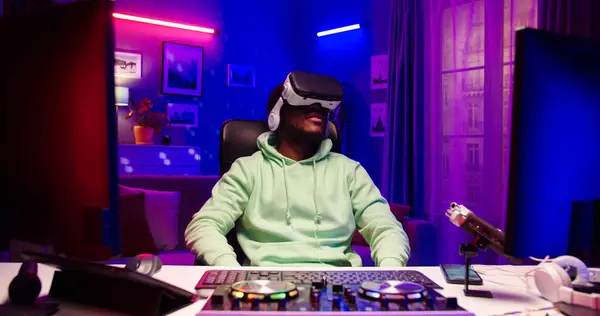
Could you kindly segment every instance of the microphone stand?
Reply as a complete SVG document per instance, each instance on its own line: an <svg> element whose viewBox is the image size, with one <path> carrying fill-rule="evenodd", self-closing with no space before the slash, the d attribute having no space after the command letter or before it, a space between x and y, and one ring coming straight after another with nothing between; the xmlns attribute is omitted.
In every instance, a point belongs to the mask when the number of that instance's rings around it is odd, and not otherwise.
<svg viewBox="0 0 600 316"><path fill-rule="evenodd" d="M450 204L450 209L446 211L446 215L449 217L451 222L473 236L474 238L472 242L468 244L460 244L459 252L461 256L465 255L465 263L464 292L466 296L485 298L492 298L492 293L489 291L473 290L469 289L470 281L470 258L478 255L479 249L486 250L491 247L498 255L502 255L512 262L517 263L521 262L521 260L508 255L504 251L505 236L501 230L494 227L477 216L465 207L454 202Z"/></svg>
<svg viewBox="0 0 600 316"><path fill-rule="evenodd" d="M459 251L460 255L465 255L465 262L464 295L470 297L489 298L493 297L491 291L479 290L475 290L469 289L470 279L470 258L478 256L479 247L484 246L481 239L477 235L473 242L469 244L460 244Z"/></svg>

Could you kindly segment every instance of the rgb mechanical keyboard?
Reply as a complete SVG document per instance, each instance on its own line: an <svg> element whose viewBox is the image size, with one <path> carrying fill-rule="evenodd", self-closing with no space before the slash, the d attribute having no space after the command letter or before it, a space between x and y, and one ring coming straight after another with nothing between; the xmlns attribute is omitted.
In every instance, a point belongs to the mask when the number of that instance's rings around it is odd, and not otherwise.
<svg viewBox="0 0 600 316"><path fill-rule="evenodd" d="M230 285L242 281L247 281L266 280L276 282L288 282L296 284L308 284L325 280L329 283L334 284L341 284L356 285L365 282L383 282L387 280L393 280L420 284L432 289L441 289L441 287L421 273L413 270L387 271L353 271L349 270L327 271L283 271L279 270L261 271L229 270L208 270L203 275L195 288L199 289L216 288L221 285Z"/></svg>

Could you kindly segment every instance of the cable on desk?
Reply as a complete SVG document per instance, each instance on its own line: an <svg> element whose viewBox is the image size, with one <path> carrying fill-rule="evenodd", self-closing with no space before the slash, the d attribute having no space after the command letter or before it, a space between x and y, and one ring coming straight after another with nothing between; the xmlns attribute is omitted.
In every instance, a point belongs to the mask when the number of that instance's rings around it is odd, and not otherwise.
<svg viewBox="0 0 600 316"><path fill-rule="evenodd" d="M520 286L512 284L508 284L491 280L486 280L486 282L494 283L499 285L506 286L510 286L522 288L529 290L530 286L528 279L532 276L534 272L540 269L539 265L535 267L524 273L519 273L515 272L499 267L486 267L490 269L485 270L481 270L480 267L484 267L486 266L474 265L471 267L479 274L493 277L496 276L512 276L517 277L525 284ZM532 260L540 263L541 264L554 261L547 256L542 259L533 257L528 257ZM488 272L495 270L505 272L505 274L492 274Z"/></svg>
<svg viewBox="0 0 600 316"><path fill-rule="evenodd" d="M489 272L494 270L498 270L509 274L495 274L492 276L521 276L524 274L497 267L488 267L484 266L476 265L472 265L473 269L480 274L486 275L490 275ZM485 267L489 269L482 270L483 267Z"/></svg>
<svg viewBox="0 0 600 316"><path fill-rule="evenodd" d="M527 284L523 285L510 284L501 282L499 282L491 280L485 280L485 282L488 282L504 286L517 287L515 288L525 289L529 289L529 287Z"/></svg>
<svg viewBox="0 0 600 316"><path fill-rule="evenodd" d="M519 273L511 271L498 267L489 267L489 270L480 270L479 266L471 266L479 274L493 277L498 276L510 276L517 277L525 284L520 286L517 285L504 283L491 280L487 280L485 281L505 286L511 286L529 289L530 288L529 284L528 279L538 268L538 266L530 270L525 273ZM494 274L488 273L493 270L499 270L508 274Z"/></svg>
<svg viewBox="0 0 600 316"><path fill-rule="evenodd" d="M533 257L529 257L529 259L530 259L537 262L544 263L548 262L552 262L552 258L551 260L549 256L547 256L542 259Z"/></svg>

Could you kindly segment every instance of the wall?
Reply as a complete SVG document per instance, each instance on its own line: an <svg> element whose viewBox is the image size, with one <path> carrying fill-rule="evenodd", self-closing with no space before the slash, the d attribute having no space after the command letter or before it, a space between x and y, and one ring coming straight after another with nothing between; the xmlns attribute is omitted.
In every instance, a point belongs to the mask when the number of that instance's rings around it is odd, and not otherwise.
<svg viewBox="0 0 600 316"><path fill-rule="evenodd" d="M305 0L300 14L310 18L299 20L304 31L296 35L301 39L297 42L298 64L300 69L336 76L345 83L346 99L344 103L344 115L347 127L345 132L346 142L346 153L349 157L358 161L364 166L377 185L380 185L383 138L370 138L370 103L385 102L387 90L370 90L370 60L372 55L387 54L390 0L331 0L325 1ZM361 23L361 29L317 38L316 32L353 24Z"/></svg>
<svg viewBox="0 0 600 316"><path fill-rule="evenodd" d="M165 20L217 29L221 34L213 35L120 20L115 21L117 49L139 51L143 53L143 79L117 79L117 85L129 87L131 93L136 101L146 97L155 101L155 111L164 111L167 102L197 104L199 108L199 128L173 128L169 132L175 145L197 146L201 148L201 162L202 174L218 174L219 129L222 122L234 118L260 119L266 117L266 100L271 88L283 79L296 65L295 52L291 51L293 38L289 36L294 25L290 22L295 2L270 0L255 1L211 0L196 1L180 0L163 1L155 0L116 0L115 12ZM160 93L161 77L162 41L204 46L204 68L203 95L199 98L167 96ZM226 68L229 63L256 67L256 88L227 87ZM134 143L131 122L123 120L128 108L121 108L119 116L119 140L124 143ZM160 137L156 136L155 143L160 144Z"/></svg>

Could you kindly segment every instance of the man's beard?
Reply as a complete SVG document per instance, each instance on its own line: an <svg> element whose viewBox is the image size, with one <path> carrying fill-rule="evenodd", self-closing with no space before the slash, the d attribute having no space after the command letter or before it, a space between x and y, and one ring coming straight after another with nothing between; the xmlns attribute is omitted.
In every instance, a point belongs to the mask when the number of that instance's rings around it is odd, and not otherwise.
<svg viewBox="0 0 600 316"><path fill-rule="evenodd" d="M299 144L310 145L316 145L314 146L320 145L323 140L326 139L326 131L312 132L306 132L304 129L293 126L288 126L285 130L285 132L290 139L294 142ZM328 122L325 123L328 124Z"/></svg>

